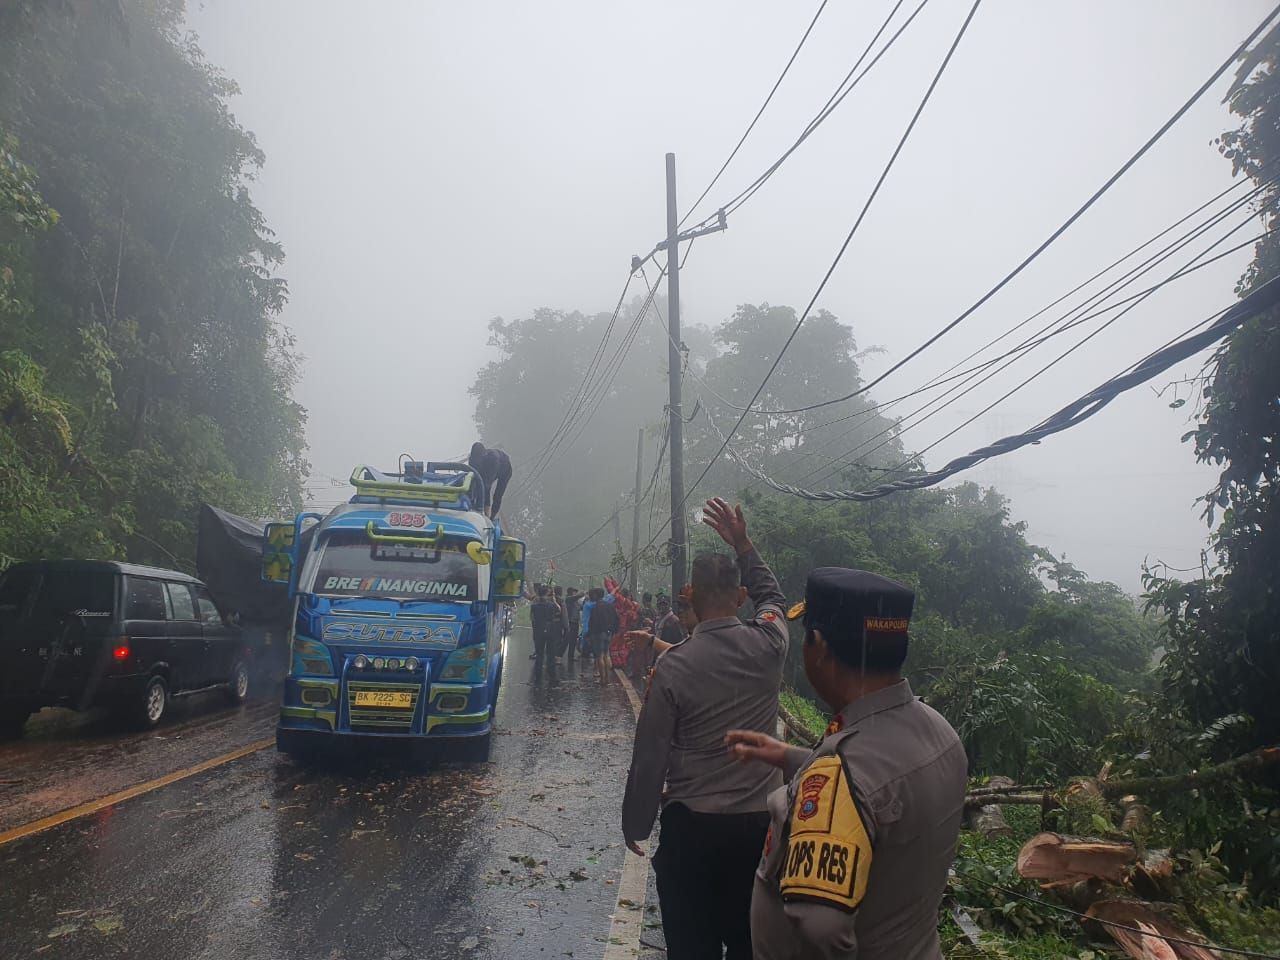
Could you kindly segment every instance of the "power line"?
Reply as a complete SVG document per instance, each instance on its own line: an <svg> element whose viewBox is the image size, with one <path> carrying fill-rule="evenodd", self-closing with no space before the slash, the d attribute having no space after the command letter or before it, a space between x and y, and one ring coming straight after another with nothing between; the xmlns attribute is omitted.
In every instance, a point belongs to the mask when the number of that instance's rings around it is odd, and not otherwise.
<svg viewBox="0 0 1280 960"><path fill-rule="evenodd" d="M612 520L630 506L635 495L631 492L601 524L585 537L573 545L555 554L529 557L534 561L553 560L568 555L586 544L602 531ZM644 503L654 488L666 449L665 432L654 472L644 493L634 502L637 506Z"/></svg>
<svg viewBox="0 0 1280 960"><path fill-rule="evenodd" d="M698 478L686 493L685 502L726 449L777 368L791 343L796 337L817 300L836 269L908 139L942 77L980 5L983 0L975 0L911 119L850 230L818 287L748 404L748 409L743 411L716 453L709 461Z"/></svg>
<svg viewBox="0 0 1280 960"><path fill-rule="evenodd" d="M1280 300L1280 277L1262 285L1244 299L1198 323L1180 338L1160 348L1117 375L1022 433L1006 437L954 459L939 470L917 474L861 491L809 491L776 483L746 462L734 450L729 453L744 469L778 489L804 499L819 501L843 500L862 501L877 499L900 491L920 489L935 485L986 460L1009 453L1074 426L1096 414L1119 395L1156 377L1171 367L1221 339L1249 320L1274 308ZM1193 331L1208 324L1200 334Z"/></svg>
<svg viewBox="0 0 1280 960"><path fill-rule="evenodd" d="M654 293L651 289L649 296L630 323L612 357L602 369L598 368L599 377L594 384L588 383L573 416L566 416L564 429L559 431L547 447L547 452L529 473L518 489L523 490L534 485L553 461L557 453L572 446L587 428L598 410L600 400L606 395L632 346L647 311L652 304Z"/></svg>
<svg viewBox="0 0 1280 960"><path fill-rule="evenodd" d="M977 882L991 890L1082 920L1091 921L1110 928L1124 930L1141 938L1159 939L1168 943L1192 946L1204 951L1235 954L1262 960L1280 960L1280 956L1253 950L1229 947L1202 940L1193 940L1165 934L1158 931L1153 932L1116 921L1112 921L1043 900L969 874L956 874L956 878L964 882Z"/></svg>
<svg viewBox="0 0 1280 960"><path fill-rule="evenodd" d="M816 115L807 123L805 128L788 149L750 184L722 207L728 213L741 207L770 179L782 165L834 111L888 51L926 6L929 0L922 0L907 19L889 39L876 56L858 76L850 82L876 43L888 27L903 4L904 0L897 0L891 11L848 72ZM712 218L705 218L694 230L710 223Z"/></svg>
<svg viewBox="0 0 1280 960"><path fill-rule="evenodd" d="M1215 248L1252 221L1251 217L1214 242L1185 265L1159 283L1130 298L1123 310L1097 328L992 404L946 435L915 454L894 470L916 461L927 452L1014 394L1108 328L1162 288L1213 261L1229 255L1254 243L1261 238L1267 236L1265 232L1209 260L1196 264ZM899 431L898 438L906 431L917 427L1013 364L1032 349L1056 335L1064 332L1114 308L1117 304L1105 311L1084 317L1032 344L1030 348L1015 355L997 370L984 376L912 425ZM929 406L940 402L963 383L908 415L913 416ZM855 452L889 431L885 430L847 452L846 456L852 456ZM868 456L892 442L892 438L884 441L864 456ZM806 479L823 468L819 467L801 479ZM826 476L832 476L836 471L832 470Z"/></svg>
<svg viewBox="0 0 1280 960"><path fill-rule="evenodd" d="M623 502L596 528L584 538L572 546L555 554L529 557L533 561L554 560L567 555L573 552L591 540L628 506L625 497Z"/></svg>
<svg viewBox="0 0 1280 960"><path fill-rule="evenodd" d="M814 295L805 310L783 349L756 391L746 410L742 413L729 437L724 437L721 447L710 459L696 480L686 491L680 505L680 510L687 504L692 494L729 445L729 441L753 405L779 363L783 353L795 336L839 262L920 117L982 1L975 0L910 121L853 226ZM668 516L667 520L642 548L640 552L648 549L671 523L672 517ZM928 0L924 0L912 15L919 12ZM902 33L903 25L893 39Z"/></svg>
<svg viewBox="0 0 1280 960"><path fill-rule="evenodd" d="M822 1L804 33L764 101L728 156L707 186L690 207L678 224L678 228L684 224L714 187L737 154L753 130L776 93L796 59L821 15L827 6L828 0Z"/></svg>
<svg viewBox="0 0 1280 960"><path fill-rule="evenodd" d="M546 444L530 458L534 465L530 471L530 475L544 467L543 461L551 456L552 449L569 425L572 419L579 416L585 392L594 376L621 311L634 274L629 273L614 310L585 372L567 406L561 421ZM517 494L529 485L529 480L522 480L511 492Z"/></svg>
<svg viewBox="0 0 1280 960"><path fill-rule="evenodd" d="M889 368L869 382L843 396L796 408L771 412L777 414L794 414L835 404L867 392L931 346L975 312L1024 270L1082 216L1180 120L1237 60L1280 12L1280 6L1276 6L1264 19L1191 96L1097 191L1043 242L992 288L958 316Z"/></svg>
<svg viewBox="0 0 1280 960"><path fill-rule="evenodd" d="M1208 259L1203 259L1216 247L1255 219L1252 214L1171 275L1144 290L1090 313L1078 314L1107 299L1184 248L1248 200L1246 196L1239 202L1164 249L1054 321L1044 326L1010 350L957 374L939 378L923 387L878 407L882 409L917 393L936 388L947 382L963 379L938 396L831 461L836 464L851 457L868 444L896 430L897 434L864 455L869 456L967 394L1049 340L1120 307L1126 308L1070 350L1068 354L1125 315L1154 293L1171 283L1245 248L1265 236L1265 232ZM902 429L902 424L937 404L943 405L909 427ZM801 483L824 469L824 465L811 470L793 482ZM818 448L830 446L858 428L860 423ZM982 377L983 371L1007 358L1000 368ZM1066 322L1075 313L1077 319ZM966 386L959 395L951 396Z"/></svg>
<svg viewBox="0 0 1280 960"><path fill-rule="evenodd" d="M1170 225L1141 243L1027 318L980 346L939 374L925 385L892 401L873 405L877 409L918 394L947 381L947 375L994 345L1075 295L1122 264L1239 188L1252 182L1247 178L1241 178ZM784 436L798 437L804 433L845 421L863 413L860 411L835 418L814 426L804 427ZM1228 211L1236 209L1278 181L1274 177L1254 188L1241 200L1235 201ZM728 408L739 411L751 409L715 395ZM758 411L767 417L782 414L777 411ZM1099 296L1119 281L1113 281L1093 297ZM1133 270L1119 279L1129 277ZM1150 259L1139 266L1151 263Z"/></svg>
<svg viewBox="0 0 1280 960"><path fill-rule="evenodd" d="M556 453L562 445L565 449L573 446L590 425L599 409L601 402L608 393L637 337L647 312L654 304L655 291L651 290L648 296L637 313L596 386L587 397L584 406L587 410L586 416L577 423L573 435L557 447ZM528 481L531 484L537 481L552 460L548 460L540 471Z"/></svg>

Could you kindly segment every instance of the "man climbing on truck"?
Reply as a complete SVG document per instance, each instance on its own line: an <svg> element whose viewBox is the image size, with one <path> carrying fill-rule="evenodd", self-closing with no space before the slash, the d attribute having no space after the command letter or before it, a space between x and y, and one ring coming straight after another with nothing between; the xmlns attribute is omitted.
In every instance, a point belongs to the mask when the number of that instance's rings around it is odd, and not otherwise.
<svg viewBox="0 0 1280 960"><path fill-rule="evenodd" d="M483 482L484 493L483 512L492 519L497 519L505 490L512 476L512 464L507 454L502 450L486 448L480 441L473 444L468 461L469 465L475 469Z"/></svg>

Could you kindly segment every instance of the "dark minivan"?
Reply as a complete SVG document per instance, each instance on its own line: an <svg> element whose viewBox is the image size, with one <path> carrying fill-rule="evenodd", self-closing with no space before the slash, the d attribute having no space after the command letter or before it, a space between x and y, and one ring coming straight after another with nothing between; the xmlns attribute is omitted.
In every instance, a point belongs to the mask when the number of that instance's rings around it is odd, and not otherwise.
<svg viewBox="0 0 1280 960"><path fill-rule="evenodd" d="M17 563L0 576L0 736L18 736L27 717L44 706L63 706L81 710L103 705L147 727L158 724L171 697L222 687L233 703L247 698L249 678L247 654L239 628L229 622L203 583L181 572L106 561L57 560Z"/></svg>

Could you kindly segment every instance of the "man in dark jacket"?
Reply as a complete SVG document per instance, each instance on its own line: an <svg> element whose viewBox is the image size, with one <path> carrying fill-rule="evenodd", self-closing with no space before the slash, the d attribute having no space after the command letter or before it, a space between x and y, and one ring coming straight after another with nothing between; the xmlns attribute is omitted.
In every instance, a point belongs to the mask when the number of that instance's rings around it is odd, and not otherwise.
<svg viewBox="0 0 1280 960"><path fill-rule="evenodd" d="M567 615L567 659L572 660L576 654L581 621L583 594L575 587L570 586L567 589L564 601Z"/></svg>
<svg viewBox="0 0 1280 960"><path fill-rule="evenodd" d="M548 585L540 584L536 588L536 598L530 606L530 617L535 650L533 657L536 661L536 672L541 672L546 655L555 656L562 629L561 608L552 597Z"/></svg>
<svg viewBox="0 0 1280 960"><path fill-rule="evenodd" d="M487 448L478 441L473 444L468 460L469 465L476 469L484 483L484 498L481 510L492 519L497 519L505 490L512 476L512 464L507 454L500 450Z"/></svg>

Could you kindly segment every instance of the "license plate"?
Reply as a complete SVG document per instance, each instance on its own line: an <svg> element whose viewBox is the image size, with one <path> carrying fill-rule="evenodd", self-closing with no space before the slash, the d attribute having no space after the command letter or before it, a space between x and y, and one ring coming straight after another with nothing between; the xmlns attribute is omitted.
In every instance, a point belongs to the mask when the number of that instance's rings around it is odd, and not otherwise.
<svg viewBox="0 0 1280 960"><path fill-rule="evenodd" d="M375 707L399 709L410 709L414 705L411 691L356 691L354 705L358 707Z"/></svg>

